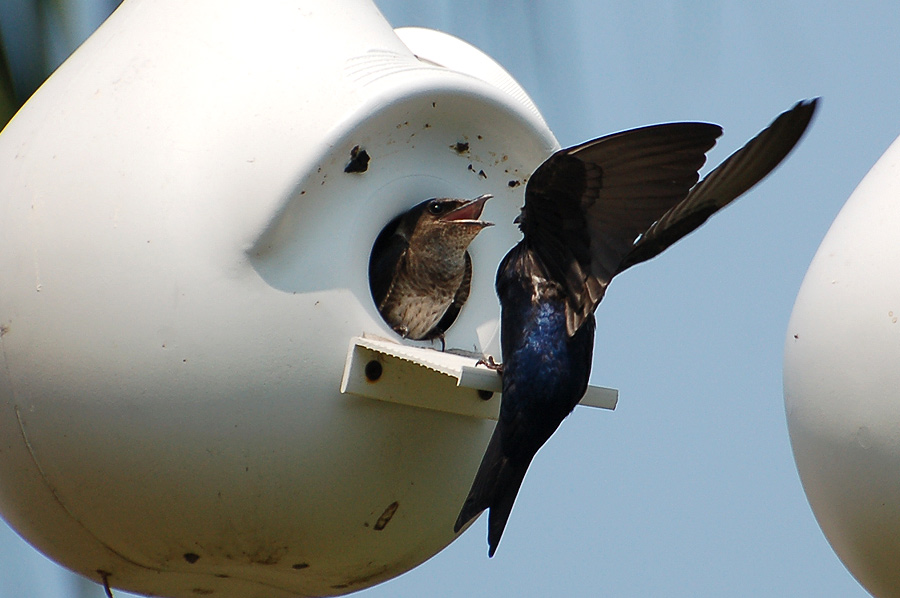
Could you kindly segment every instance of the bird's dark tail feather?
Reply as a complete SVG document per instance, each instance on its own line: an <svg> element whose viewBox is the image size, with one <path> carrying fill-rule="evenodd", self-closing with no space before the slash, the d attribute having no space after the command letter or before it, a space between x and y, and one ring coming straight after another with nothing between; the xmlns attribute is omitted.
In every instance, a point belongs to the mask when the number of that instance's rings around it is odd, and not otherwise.
<svg viewBox="0 0 900 598"><path fill-rule="evenodd" d="M500 437L502 424L498 422L474 480L454 527L455 533L486 509L489 509L488 535L489 557L494 555L514 504L519 489L527 471L530 461L523 464L513 464L502 452Z"/></svg>

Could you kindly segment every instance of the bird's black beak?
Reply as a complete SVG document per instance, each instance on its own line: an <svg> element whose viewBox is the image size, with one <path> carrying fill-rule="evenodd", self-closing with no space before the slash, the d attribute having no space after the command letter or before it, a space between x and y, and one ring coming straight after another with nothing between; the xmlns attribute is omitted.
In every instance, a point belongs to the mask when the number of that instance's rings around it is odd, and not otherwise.
<svg viewBox="0 0 900 598"><path fill-rule="evenodd" d="M521 225L524 221L525 217L524 207L520 209L520 213L516 217L512 223L517 224Z"/></svg>
<svg viewBox="0 0 900 598"><path fill-rule="evenodd" d="M440 217L442 221L478 221L484 208L485 203L494 196L490 194L485 194L468 201L459 207ZM492 223L482 223L489 226Z"/></svg>

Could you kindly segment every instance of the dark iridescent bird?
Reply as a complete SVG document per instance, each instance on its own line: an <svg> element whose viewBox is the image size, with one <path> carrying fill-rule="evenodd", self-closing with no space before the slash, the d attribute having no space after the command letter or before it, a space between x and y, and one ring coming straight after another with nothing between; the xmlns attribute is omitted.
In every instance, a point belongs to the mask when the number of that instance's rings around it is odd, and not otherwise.
<svg viewBox="0 0 900 598"><path fill-rule="evenodd" d="M706 154L722 131L718 125L698 123L680 123L651 126L619 133L556 152L535 171L526 187L524 209L517 220L524 238L504 257L497 272L496 289L501 304L502 398L499 419L454 528L456 532L485 509L489 510L488 535L489 555L493 557L531 459L585 394L590 373L595 323L593 314L614 275L655 256L705 222L707 218L756 184L782 161L801 138L815 112L817 100L798 103L697 183Z"/></svg>
<svg viewBox="0 0 900 598"><path fill-rule="evenodd" d="M472 200L445 198L430 199L415 206L389 223L376 240L370 259L369 278L374 301L385 321L402 337L417 340L443 339L443 334L456 318L470 291L472 264L467 248L480 231L493 224L479 219L490 194Z"/></svg>

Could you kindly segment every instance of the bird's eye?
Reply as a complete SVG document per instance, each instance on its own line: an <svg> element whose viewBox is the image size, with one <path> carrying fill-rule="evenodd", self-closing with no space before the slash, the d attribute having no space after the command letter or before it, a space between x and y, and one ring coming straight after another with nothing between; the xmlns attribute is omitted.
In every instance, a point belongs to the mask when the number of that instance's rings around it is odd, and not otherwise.
<svg viewBox="0 0 900 598"><path fill-rule="evenodd" d="M437 202L431 202L428 206L428 210L430 213L435 215L443 213L445 210L444 204Z"/></svg>

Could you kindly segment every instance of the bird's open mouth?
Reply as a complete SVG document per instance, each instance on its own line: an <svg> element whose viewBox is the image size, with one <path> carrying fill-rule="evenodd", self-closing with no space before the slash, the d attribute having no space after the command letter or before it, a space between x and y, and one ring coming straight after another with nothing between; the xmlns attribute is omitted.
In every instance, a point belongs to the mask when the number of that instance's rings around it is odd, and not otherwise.
<svg viewBox="0 0 900 598"><path fill-rule="evenodd" d="M493 197L491 194L485 194L465 203L461 206L449 212L440 218L444 221L478 221L481 215L486 202Z"/></svg>

